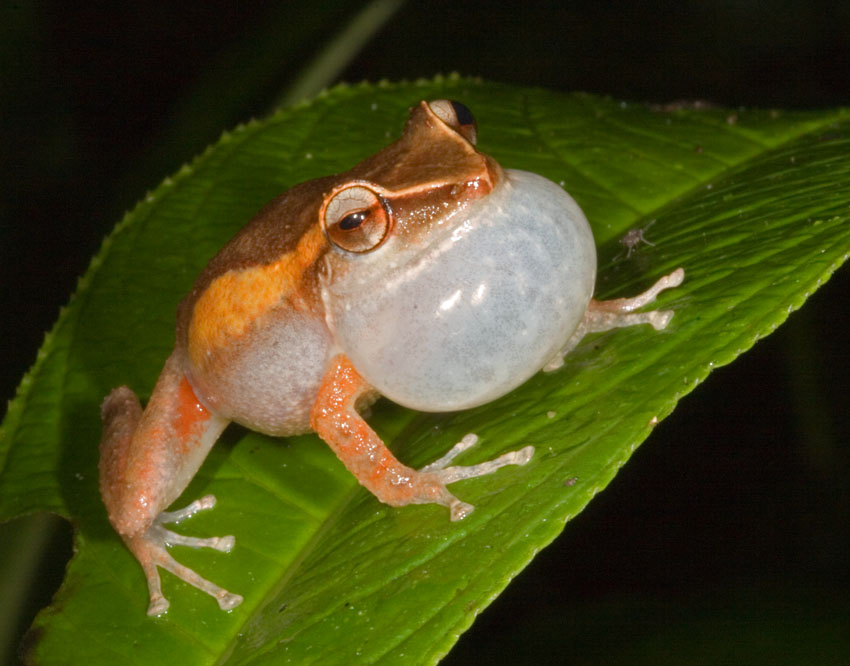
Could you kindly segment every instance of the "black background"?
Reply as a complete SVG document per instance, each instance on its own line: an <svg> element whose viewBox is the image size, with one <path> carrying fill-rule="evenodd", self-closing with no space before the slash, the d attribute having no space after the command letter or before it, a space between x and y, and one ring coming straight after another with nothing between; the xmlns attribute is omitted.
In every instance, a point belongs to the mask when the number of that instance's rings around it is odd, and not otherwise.
<svg viewBox="0 0 850 666"><path fill-rule="evenodd" d="M817 658L839 631L850 633L850 467L848 399L848 269L844 268L780 329L684 399L612 483L478 620L445 663L617 663L617 654L670 654L673 664L689 651L737 657L780 653L792 663ZM268 113L278 93L357 9L342 7L316 25L308 7L294 19L302 24L294 60L275 60L274 39L261 36L280 10L274 3L224 1L199 3L6 3L0 11L0 147L0 265L3 299L0 397L7 400L104 236L124 212L156 184L238 122ZM820 108L850 104L850 2L631 2L515 3L437 1L405 5L340 75L346 81L412 78L456 71L497 81L606 94L632 101L660 103L693 98L732 107ZM33 595L33 609L47 601L62 572L61 562L46 569L47 587ZM70 535L63 529L53 550L68 555ZM812 622L820 628L807 635L800 627Z"/></svg>

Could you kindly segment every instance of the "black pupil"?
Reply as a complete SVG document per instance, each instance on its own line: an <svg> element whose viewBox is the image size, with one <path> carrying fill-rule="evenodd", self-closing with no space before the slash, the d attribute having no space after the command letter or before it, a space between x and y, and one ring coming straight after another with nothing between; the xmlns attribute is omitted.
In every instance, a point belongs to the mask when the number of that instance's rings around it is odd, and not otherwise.
<svg viewBox="0 0 850 666"><path fill-rule="evenodd" d="M457 101L451 100L450 102L454 110L460 126L473 125L475 124L475 119L469 108L465 105Z"/></svg>
<svg viewBox="0 0 850 666"><path fill-rule="evenodd" d="M353 230L359 227L369 215L368 211L359 211L346 215L339 223L339 228L345 231Z"/></svg>

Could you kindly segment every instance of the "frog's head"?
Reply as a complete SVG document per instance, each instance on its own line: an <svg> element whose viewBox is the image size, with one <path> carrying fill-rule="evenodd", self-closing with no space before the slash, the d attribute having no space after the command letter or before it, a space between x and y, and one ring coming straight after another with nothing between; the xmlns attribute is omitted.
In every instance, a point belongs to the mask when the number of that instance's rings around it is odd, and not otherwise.
<svg viewBox="0 0 850 666"><path fill-rule="evenodd" d="M347 172L337 175L333 189L326 193L319 211L319 219L328 241L341 255L371 253L384 243L394 247L383 250L384 255L415 245L428 244L431 231L446 224L473 202L490 193L501 176L501 170L496 161L475 149L476 123L469 109L461 103L448 100L437 100L429 103L423 102L413 108L401 138Z"/></svg>

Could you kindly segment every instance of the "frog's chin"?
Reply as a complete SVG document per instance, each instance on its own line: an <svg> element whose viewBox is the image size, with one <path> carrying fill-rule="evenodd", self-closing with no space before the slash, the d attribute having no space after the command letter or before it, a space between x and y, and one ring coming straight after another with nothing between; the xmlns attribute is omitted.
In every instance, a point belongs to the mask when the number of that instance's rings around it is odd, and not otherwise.
<svg viewBox="0 0 850 666"><path fill-rule="evenodd" d="M470 206L443 228L435 229L426 246L392 254L396 265L373 261L352 263L347 271L322 288L331 333L365 379L394 402L425 411L451 411L486 403L512 390L536 372L561 349L582 318L592 294L596 268L595 246L588 222L575 201L559 186L539 175L508 169L492 193Z"/></svg>

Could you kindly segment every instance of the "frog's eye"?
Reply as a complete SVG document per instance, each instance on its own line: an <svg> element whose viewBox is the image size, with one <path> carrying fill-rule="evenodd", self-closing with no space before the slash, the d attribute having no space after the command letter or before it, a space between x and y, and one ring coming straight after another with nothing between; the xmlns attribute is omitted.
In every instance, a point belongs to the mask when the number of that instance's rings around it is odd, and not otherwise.
<svg viewBox="0 0 850 666"><path fill-rule="evenodd" d="M471 144L475 145L477 138L477 124L474 116L468 107L458 101L442 99L429 102L429 107L441 120L454 129L467 139Z"/></svg>
<svg viewBox="0 0 850 666"><path fill-rule="evenodd" d="M352 185L335 192L325 204L322 215L322 224L327 238L335 246L348 252L359 253L369 252L379 246L390 230L392 218L391 213L385 201L376 192L362 185Z"/></svg>

